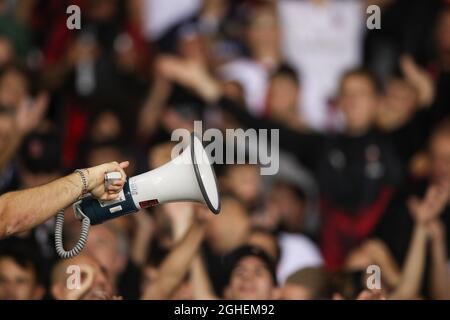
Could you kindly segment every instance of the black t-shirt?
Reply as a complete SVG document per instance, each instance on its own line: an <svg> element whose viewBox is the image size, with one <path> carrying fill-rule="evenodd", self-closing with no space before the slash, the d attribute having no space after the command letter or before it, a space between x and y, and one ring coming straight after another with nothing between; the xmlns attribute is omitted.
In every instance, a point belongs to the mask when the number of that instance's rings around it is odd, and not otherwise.
<svg viewBox="0 0 450 320"><path fill-rule="evenodd" d="M322 199L326 199L331 205L352 214L370 206L378 197L382 189L388 186L394 188L400 186L404 179L405 175L406 162L414 152L423 145L423 140L413 138L422 132L422 124L420 116L415 117L412 121L397 131L387 134L373 129L360 136L354 137L344 134L328 134L302 133L270 120L256 118L243 108L230 99L222 98L218 103L219 107L233 115L237 120L247 127L258 129L279 129L279 144L280 148L296 157L302 164L313 172L318 181Z"/></svg>

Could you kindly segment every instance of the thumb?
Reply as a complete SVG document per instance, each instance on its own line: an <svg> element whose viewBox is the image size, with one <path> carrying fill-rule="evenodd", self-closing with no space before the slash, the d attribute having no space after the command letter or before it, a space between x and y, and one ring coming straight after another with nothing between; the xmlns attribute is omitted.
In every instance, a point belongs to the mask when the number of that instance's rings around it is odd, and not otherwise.
<svg viewBox="0 0 450 320"><path fill-rule="evenodd" d="M130 165L129 161L125 161L123 162L122 162L119 164L120 168L124 169L129 167L129 163Z"/></svg>

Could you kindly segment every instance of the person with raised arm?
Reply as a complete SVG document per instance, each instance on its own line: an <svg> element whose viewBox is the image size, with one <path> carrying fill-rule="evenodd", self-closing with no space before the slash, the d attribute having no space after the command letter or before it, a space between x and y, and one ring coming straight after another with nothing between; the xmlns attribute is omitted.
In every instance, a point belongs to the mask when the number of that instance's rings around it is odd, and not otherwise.
<svg viewBox="0 0 450 320"><path fill-rule="evenodd" d="M117 198L119 193L122 189L125 182L126 176L124 169L128 167L129 162L112 162L90 168L79 170L65 177L56 180L44 185L20 191L11 192L0 196L0 239L4 238L32 229L57 214L58 211L65 208L73 203L83 195L89 193L94 197L101 200L113 200ZM121 179L116 181L109 186L105 186L105 174L109 172L120 172L122 176Z"/></svg>

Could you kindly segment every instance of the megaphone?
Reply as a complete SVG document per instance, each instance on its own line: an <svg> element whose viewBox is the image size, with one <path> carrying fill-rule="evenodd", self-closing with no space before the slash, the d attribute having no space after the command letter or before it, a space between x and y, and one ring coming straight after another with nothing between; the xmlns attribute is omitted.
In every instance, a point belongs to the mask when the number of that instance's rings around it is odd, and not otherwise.
<svg viewBox="0 0 450 320"><path fill-rule="evenodd" d="M90 225L96 225L115 218L133 213L146 208L165 203L187 201L204 203L215 214L220 213L220 198L217 186L217 180L210 160L204 149L201 140L192 132L189 146L176 158L160 167L145 173L127 179L117 199L110 201L102 201L89 196L85 197L73 205L76 217L83 222L79 243L71 251L64 251L62 244L62 226L64 219L63 213L58 214L55 229L55 243L58 254L63 258L70 258L80 253L87 239L87 233ZM115 174L106 174L105 180L112 178Z"/></svg>

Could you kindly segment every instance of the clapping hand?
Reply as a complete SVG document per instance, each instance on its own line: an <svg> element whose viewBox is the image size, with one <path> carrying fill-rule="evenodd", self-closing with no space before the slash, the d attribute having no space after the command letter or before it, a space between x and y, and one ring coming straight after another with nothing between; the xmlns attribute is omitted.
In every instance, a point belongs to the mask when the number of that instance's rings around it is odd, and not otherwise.
<svg viewBox="0 0 450 320"><path fill-rule="evenodd" d="M419 223L427 223L436 218L441 214L445 207L449 199L449 188L448 184L441 184L437 185L432 185L428 188L424 198L420 200L416 197L410 198L407 203L411 214L415 221Z"/></svg>

